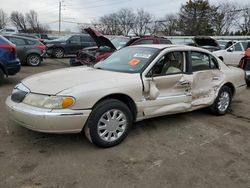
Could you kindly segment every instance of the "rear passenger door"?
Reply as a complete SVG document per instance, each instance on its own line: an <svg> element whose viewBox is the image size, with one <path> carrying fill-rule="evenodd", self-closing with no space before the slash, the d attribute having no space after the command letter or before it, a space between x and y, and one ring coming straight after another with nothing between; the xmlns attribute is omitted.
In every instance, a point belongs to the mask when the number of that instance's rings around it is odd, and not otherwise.
<svg viewBox="0 0 250 188"><path fill-rule="evenodd" d="M216 95L216 91L219 87L221 84L223 80L223 74L219 69L218 63L215 57L209 54L203 52L193 51L191 53L190 51L191 68L193 75L193 81L191 86L192 100L192 107L194 107L204 105L206 106L213 103L214 100Z"/></svg>
<svg viewBox="0 0 250 188"><path fill-rule="evenodd" d="M242 44L240 43L242 42L238 42L236 43L227 49L225 53L226 53L224 59L225 63L232 65L238 65L241 59L244 56L244 52L245 50Z"/></svg>
<svg viewBox="0 0 250 188"><path fill-rule="evenodd" d="M81 40L80 36L76 35L74 36L72 36L69 40L68 38L67 45L66 44L65 49L66 53L71 54L76 54L77 51L81 49Z"/></svg>

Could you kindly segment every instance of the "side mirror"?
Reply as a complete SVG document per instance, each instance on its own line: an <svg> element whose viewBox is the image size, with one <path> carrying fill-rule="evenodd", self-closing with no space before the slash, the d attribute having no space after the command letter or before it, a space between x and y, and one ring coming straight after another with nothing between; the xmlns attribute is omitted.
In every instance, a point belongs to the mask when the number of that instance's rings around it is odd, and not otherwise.
<svg viewBox="0 0 250 188"><path fill-rule="evenodd" d="M227 48L229 49L226 51L231 52L233 51L233 47L229 47L231 48Z"/></svg>

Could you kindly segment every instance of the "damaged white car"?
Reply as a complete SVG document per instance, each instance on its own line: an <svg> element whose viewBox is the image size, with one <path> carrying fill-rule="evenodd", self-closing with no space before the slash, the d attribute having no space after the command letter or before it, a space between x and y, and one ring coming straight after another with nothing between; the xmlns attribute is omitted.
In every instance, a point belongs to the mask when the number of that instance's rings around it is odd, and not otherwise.
<svg viewBox="0 0 250 188"><path fill-rule="evenodd" d="M244 71L234 67L228 67L218 58L208 51L203 49L189 46L161 45L143 45L141 46L133 46L124 48L114 53L106 59L96 64L94 68L86 67L76 67L63 69L41 73L27 78L15 87L11 95L7 98L6 102L8 110L12 118L18 123L26 127L35 131L51 133L75 133L84 131L91 142L101 147L109 147L117 144L124 140L133 122L153 117L190 111L206 107L210 107L213 112L218 115L222 115L226 113L230 106L232 98L246 88Z"/></svg>

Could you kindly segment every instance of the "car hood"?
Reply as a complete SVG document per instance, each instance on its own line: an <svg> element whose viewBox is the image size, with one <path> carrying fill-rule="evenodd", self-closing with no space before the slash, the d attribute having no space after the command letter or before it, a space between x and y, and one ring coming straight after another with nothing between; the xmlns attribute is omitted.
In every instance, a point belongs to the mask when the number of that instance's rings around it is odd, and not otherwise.
<svg viewBox="0 0 250 188"><path fill-rule="evenodd" d="M118 83L123 81L121 80L126 80L131 77L131 74L101 70L88 67L75 67L71 68L67 68L55 70L37 74L29 77L23 80L22 82L31 92L35 93L51 95L55 95L65 90L67 90L77 86L86 84L87 85L95 88L99 87L103 87L106 83L107 87L114 87ZM88 89L90 88L85 88Z"/></svg>
<svg viewBox="0 0 250 188"><path fill-rule="evenodd" d="M84 31L90 35L94 40L96 43L98 47L103 46L107 46L111 48L112 49L116 50L116 48L109 39L104 36L99 32L91 28L85 28Z"/></svg>
<svg viewBox="0 0 250 188"><path fill-rule="evenodd" d="M220 47L217 41L211 37L205 36L196 36L198 37L194 37L194 39L193 39L195 43L199 46L207 46Z"/></svg>

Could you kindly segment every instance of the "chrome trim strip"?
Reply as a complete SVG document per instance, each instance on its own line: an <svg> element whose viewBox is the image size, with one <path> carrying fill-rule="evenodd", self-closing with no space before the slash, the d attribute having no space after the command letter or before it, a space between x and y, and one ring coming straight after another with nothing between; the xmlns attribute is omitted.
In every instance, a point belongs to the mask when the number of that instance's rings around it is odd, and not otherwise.
<svg viewBox="0 0 250 188"><path fill-rule="evenodd" d="M23 108L21 109L14 106L13 106L9 108L11 109L9 110L13 111L17 111L17 112L29 114L39 116L81 116L85 114L82 112L60 112L44 111L39 111L28 109Z"/></svg>
<svg viewBox="0 0 250 188"><path fill-rule="evenodd" d="M160 96L156 98L160 100L163 99L168 99L177 98L184 97L191 96L191 94L183 94L179 95L167 96Z"/></svg>

